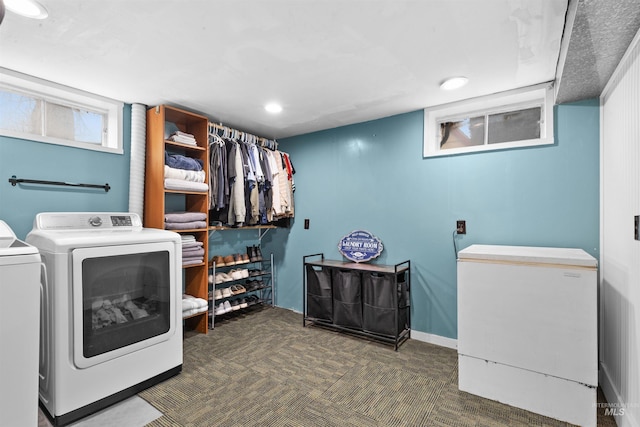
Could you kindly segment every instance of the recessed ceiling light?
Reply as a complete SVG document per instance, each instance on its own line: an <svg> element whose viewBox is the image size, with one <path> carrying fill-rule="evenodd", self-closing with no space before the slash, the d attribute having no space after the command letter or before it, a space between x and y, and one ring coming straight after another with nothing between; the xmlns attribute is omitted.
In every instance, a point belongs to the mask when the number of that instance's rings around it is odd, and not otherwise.
<svg viewBox="0 0 640 427"><path fill-rule="evenodd" d="M4 0L4 3L7 10L28 18L39 19L44 19L48 17L48 13L46 9L41 4L34 0Z"/></svg>
<svg viewBox="0 0 640 427"><path fill-rule="evenodd" d="M267 112L275 114L280 113L282 110L282 106L276 103L269 103L264 107Z"/></svg>
<svg viewBox="0 0 640 427"><path fill-rule="evenodd" d="M468 78L461 76L457 76L459 77L453 77L446 80L440 84L441 89L446 90L450 90L457 89L467 84L468 80Z"/></svg>

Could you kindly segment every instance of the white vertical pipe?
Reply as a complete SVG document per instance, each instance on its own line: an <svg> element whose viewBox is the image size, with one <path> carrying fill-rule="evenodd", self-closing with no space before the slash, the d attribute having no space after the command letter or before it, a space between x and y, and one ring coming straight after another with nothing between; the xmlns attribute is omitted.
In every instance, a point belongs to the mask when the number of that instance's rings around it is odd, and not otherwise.
<svg viewBox="0 0 640 427"><path fill-rule="evenodd" d="M131 131L131 148L130 171L129 206L129 212L136 213L142 218L143 217L144 195L145 165L146 133L146 106L141 104L132 104Z"/></svg>

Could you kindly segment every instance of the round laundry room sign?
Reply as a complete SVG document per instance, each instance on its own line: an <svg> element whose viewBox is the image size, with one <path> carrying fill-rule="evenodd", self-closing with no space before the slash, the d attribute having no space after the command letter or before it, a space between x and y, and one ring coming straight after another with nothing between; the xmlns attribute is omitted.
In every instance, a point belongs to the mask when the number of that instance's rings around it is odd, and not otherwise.
<svg viewBox="0 0 640 427"><path fill-rule="evenodd" d="M355 230L341 239L338 246L340 253L348 259L355 262L366 262L377 257L382 253L383 245L379 238L368 232L363 230Z"/></svg>

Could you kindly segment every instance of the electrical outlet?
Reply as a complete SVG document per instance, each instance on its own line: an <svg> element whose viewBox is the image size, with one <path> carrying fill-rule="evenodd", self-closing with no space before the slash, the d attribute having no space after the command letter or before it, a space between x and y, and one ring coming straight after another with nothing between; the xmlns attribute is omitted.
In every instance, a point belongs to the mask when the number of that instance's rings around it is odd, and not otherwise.
<svg viewBox="0 0 640 427"><path fill-rule="evenodd" d="M637 214L634 218L634 224L635 228L634 235L634 239L640 241L640 229L639 231L640 224L640 216L638 215Z"/></svg>
<svg viewBox="0 0 640 427"><path fill-rule="evenodd" d="M304 219L304 229L309 229L310 225L310 220L308 219Z"/></svg>
<svg viewBox="0 0 640 427"><path fill-rule="evenodd" d="M466 234L466 221L464 220L458 220L456 224L456 228L457 234Z"/></svg>

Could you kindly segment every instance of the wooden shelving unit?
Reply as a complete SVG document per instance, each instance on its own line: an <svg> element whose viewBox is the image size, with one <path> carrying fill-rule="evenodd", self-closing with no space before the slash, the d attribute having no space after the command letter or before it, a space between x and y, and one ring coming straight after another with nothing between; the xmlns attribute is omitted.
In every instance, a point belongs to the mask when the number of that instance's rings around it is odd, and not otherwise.
<svg viewBox="0 0 640 427"><path fill-rule="evenodd" d="M206 213L208 222L208 192L179 191L165 189L164 180L165 152L181 154L192 158L199 159L203 162L206 178L205 182L209 182L208 159L208 119L204 116L166 105L161 105L147 109L147 132L145 186L144 227L164 229L164 214L168 212L185 211ZM197 240L203 242L205 252L203 263L184 267L184 279L183 292L199 298L208 299L208 227L201 229L179 230L179 233L195 235ZM180 131L195 135L197 146L165 140L165 125L169 122L175 124ZM185 327L204 333L208 332L208 311L196 315L185 319Z"/></svg>

